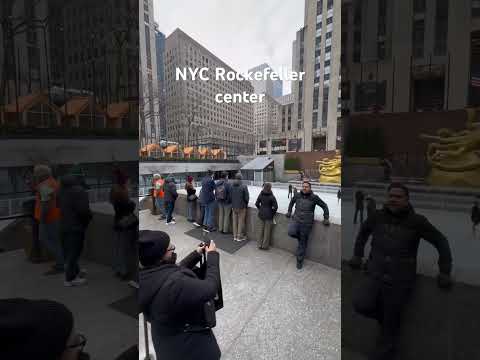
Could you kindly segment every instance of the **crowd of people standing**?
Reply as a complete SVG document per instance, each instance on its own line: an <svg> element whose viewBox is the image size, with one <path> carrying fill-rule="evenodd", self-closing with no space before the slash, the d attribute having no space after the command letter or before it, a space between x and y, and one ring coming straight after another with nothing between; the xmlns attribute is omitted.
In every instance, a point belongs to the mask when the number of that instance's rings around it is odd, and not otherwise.
<svg viewBox="0 0 480 360"><path fill-rule="evenodd" d="M187 176L184 188L187 196L187 220L197 227L201 228L206 232L216 232L233 235L233 241L242 242L247 241L247 217L250 199L250 194L248 186L244 184L241 172L234 175L234 179L230 181L226 172L221 173L218 180L215 180L214 171L208 170L206 174L200 181L200 190L198 194L196 185L192 176ZM302 269L309 239L313 228L315 207L319 206L323 210L324 222L325 227L329 225L329 212L327 204L312 192L311 184L308 180L304 180L300 191L290 185L288 196L290 201L286 217L291 219L289 227L289 235L298 240L297 257L297 268ZM258 211L254 232L258 248L262 250L269 249L272 239L278 208L278 202L273 192L271 183L264 183L263 187L254 204ZM164 176L154 173L152 186L153 204L160 215L160 221L166 220L166 225L174 225L175 223L172 213L178 196L176 183L172 175ZM292 217L293 206L296 211ZM200 211L197 217L198 207Z"/></svg>

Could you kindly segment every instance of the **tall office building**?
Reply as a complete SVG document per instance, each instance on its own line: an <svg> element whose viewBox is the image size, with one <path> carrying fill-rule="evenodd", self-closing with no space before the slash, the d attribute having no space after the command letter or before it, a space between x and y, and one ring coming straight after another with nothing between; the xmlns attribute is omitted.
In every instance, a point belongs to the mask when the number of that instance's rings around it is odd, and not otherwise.
<svg viewBox="0 0 480 360"><path fill-rule="evenodd" d="M157 69L158 93L158 99L159 113L158 122L159 130L158 134L160 139L165 139L166 135L166 113L165 115L166 107L165 81L164 66L165 37L165 35L158 30L158 24L155 24L156 51Z"/></svg>
<svg viewBox="0 0 480 360"><path fill-rule="evenodd" d="M303 139L302 151L332 150L337 148L339 138L337 134L338 120L340 113L339 96L340 70L341 18L341 1L327 0L305 0L305 26L297 32L297 37L293 44L293 67L295 71L302 71L306 73L303 81L295 81L292 86L295 99L295 128Z"/></svg>
<svg viewBox="0 0 480 360"><path fill-rule="evenodd" d="M250 155L254 153L254 135L252 131L254 115L252 103L219 103L215 101L215 94L254 92L253 86L247 81L215 81L214 76L215 68L224 68L227 72L234 70L208 50L181 30L177 29L167 37L165 45L166 114L167 122L167 140L177 142L184 145L206 146L210 148L221 148L226 152L228 157L234 158L239 155ZM210 68L210 80L206 81L198 79L176 80L176 68L200 68L205 67Z"/></svg>
<svg viewBox="0 0 480 360"><path fill-rule="evenodd" d="M255 134L257 138L269 137L273 134L278 133L279 128L278 124L278 120L280 112L280 103L275 100L274 98L269 95L265 94L265 97L262 102L254 103L254 126Z"/></svg>
<svg viewBox="0 0 480 360"><path fill-rule="evenodd" d="M342 61L350 71L342 75L342 93L343 107L346 114L360 113L365 111L400 112L460 109L469 106L476 106L480 105L480 23L480 5L479 1L463 0L415 0L407 1L397 0L349 1L343 0L342 5Z"/></svg>
<svg viewBox="0 0 480 360"><path fill-rule="evenodd" d="M254 88L255 93L260 94L264 93L269 95L272 97L279 97L283 95L283 81L279 79L275 80L269 78L265 80L254 80L250 81ZM249 72L255 73L256 72L263 72L266 68L272 69L268 64L264 63L249 70Z"/></svg>
<svg viewBox="0 0 480 360"><path fill-rule="evenodd" d="M160 139L160 130L159 100L157 72L156 33L155 29L153 0L144 0L139 2L140 9L139 12L139 33L140 47L139 51L140 61L140 120L139 129L141 146L151 143L158 143Z"/></svg>

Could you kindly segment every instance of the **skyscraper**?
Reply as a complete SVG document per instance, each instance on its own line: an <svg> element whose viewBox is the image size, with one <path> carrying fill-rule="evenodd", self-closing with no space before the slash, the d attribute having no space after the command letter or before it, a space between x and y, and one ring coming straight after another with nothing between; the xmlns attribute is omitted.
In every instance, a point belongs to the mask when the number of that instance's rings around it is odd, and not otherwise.
<svg viewBox="0 0 480 360"><path fill-rule="evenodd" d="M166 135L166 102L165 84L164 63L165 39L164 34L158 30L158 24L155 24L156 51L157 65L158 96L158 101L159 111L158 122L159 130L158 134L160 139L165 139Z"/></svg>
<svg viewBox="0 0 480 360"><path fill-rule="evenodd" d="M340 112L339 102L341 25L341 6L340 1L328 0L305 0L305 26L297 32L297 37L293 44L293 67L295 71L304 71L305 75L303 81L293 82L292 88L295 98L295 109L296 129L304 139L303 151L332 150L337 149L337 129Z"/></svg>
<svg viewBox="0 0 480 360"><path fill-rule="evenodd" d="M260 94L264 93L272 97L279 97L283 95L283 81L278 79L279 80L273 80L269 78L265 80L252 80L251 82L254 88L255 93ZM256 72L263 72L267 68L272 69L268 64L264 63L249 70L249 72L255 73Z"/></svg>
<svg viewBox="0 0 480 360"><path fill-rule="evenodd" d="M177 29L166 38L165 51L166 110L167 124L167 140L177 142L184 145L196 145L223 149L229 157L234 158L238 155L250 155L254 153L253 114L253 104L244 102L240 103L218 103L215 99L215 94L236 93L253 93L253 86L247 81L216 81L213 74L216 68L223 68L228 72L234 70L196 41L181 30ZM188 67L192 69L205 67L209 68L209 81L203 81L199 79L176 80L176 67L182 69Z"/></svg>
<svg viewBox="0 0 480 360"><path fill-rule="evenodd" d="M139 3L140 9L139 14L140 38L140 47L139 51L140 61L140 108L140 127L139 129L141 146L151 143L157 143L160 137L159 130L159 101L157 73L156 33L153 12L153 0L144 0Z"/></svg>

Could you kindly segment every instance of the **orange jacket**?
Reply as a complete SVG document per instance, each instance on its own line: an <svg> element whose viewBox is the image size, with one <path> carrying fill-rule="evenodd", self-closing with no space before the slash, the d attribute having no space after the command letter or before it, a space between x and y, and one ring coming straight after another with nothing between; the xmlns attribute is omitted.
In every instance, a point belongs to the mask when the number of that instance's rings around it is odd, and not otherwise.
<svg viewBox="0 0 480 360"><path fill-rule="evenodd" d="M51 199L48 202L48 212L46 216L46 223L51 223L60 219L61 215L60 210L57 204L57 197L59 186L57 182L53 177L50 177L37 185L35 204L34 216L37 221L41 221L41 201L40 196L39 187L43 186L47 186L53 190Z"/></svg>
<svg viewBox="0 0 480 360"><path fill-rule="evenodd" d="M164 190L163 186L164 184L164 180L162 179L158 179L153 182L154 192L154 197L164 198Z"/></svg>

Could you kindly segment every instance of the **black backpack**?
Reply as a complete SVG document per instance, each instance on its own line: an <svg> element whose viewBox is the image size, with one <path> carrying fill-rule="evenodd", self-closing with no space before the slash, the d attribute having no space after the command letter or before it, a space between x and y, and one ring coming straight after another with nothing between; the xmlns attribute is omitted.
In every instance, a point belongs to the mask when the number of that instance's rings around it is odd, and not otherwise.
<svg viewBox="0 0 480 360"><path fill-rule="evenodd" d="M216 187L215 193L215 196L217 200L226 200L227 196L226 192L226 188L225 183L223 183L219 185Z"/></svg>

